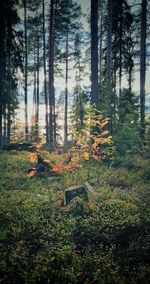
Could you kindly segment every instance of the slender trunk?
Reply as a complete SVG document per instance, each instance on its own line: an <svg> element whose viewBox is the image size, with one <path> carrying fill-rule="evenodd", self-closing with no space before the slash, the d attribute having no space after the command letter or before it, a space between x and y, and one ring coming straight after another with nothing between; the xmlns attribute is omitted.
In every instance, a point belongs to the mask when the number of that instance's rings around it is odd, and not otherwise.
<svg viewBox="0 0 150 284"><path fill-rule="evenodd" d="M115 34L114 43L114 47L115 45L114 52L114 58L113 73L113 103L112 101L113 107L113 126L115 126L116 122L116 100L117 94L116 96L117 91L116 93L117 79L117 46L116 42L117 42L116 36Z"/></svg>
<svg viewBox="0 0 150 284"><path fill-rule="evenodd" d="M33 110L34 122L35 120L35 110L37 102L36 95L37 91L36 90L36 80L37 76L36 72L37 74L36 69L37 69L36 66L36 50L34 45L34 83L33 98Z"/></svg>
<svg viewBox="0 0 150 284"><path fill-rule="evenodd" d="M7 122L7 144L10 144L10 140L11 128L11 118L10 111L10 107L8 106Z"/></svg>
<svg viewBox="0 0 150 284"><path fill-rule="evenodd" d="M3 102L4 98L3 89L4 77L5 67L4 69L5 63L5 59L6 55L4 46L5 44L6 32L6 28L5 17L3 17L4 8L5 4L4 5L5 1L1 1L0 4L1 8L0 9L0 149L2 149L3 145L3 125L2 127L3 121Z"/></svg>
<svg viewBox="0 0 150 284"><path fill-rule="evenodd" d="M99 97L98 78L98 0L91 0L91 103L96 105L97 109L98 108L99 102Z"/></svg>
<svg viewBox="0 0 150 284"><path fill-rule="evenodd" d="M119 31L119 98L121 98L122 88L122 18L123 14L122 7L122 0L120 2L120 16Z"/></svg>
<svg viewBox="0 0 150 284"><path fill-rule="evenodd" d="M81 90L81 71L80 58L78 58L78 67L79 65L78 72L79 72L77 84L78 86L79 99L80 107L80 126L82 130L83 127L83 123L84 115L82 109L83 106L82 105Z"/></svg>
<svg viewBox="0 0 150 284"><path fill-rule="evenodd" d="M36 101L37 99L36 103L37 107L36 108L36 133L37 139L38 141L39 131L39 36L38 34L38 38L37 41L38 39L37 50L37 90L36 90L37 92Z"/></svg>
<svg viewBox="0 0 150 284"><path fill-rule="evenodd" d="M128 85L130 93L132 90L132 77L133 69L134 65L132 57L133 57L133 50L131 46L129 53L130 51L130 60L128 72ZM132 32L130 32L130 36L132 39Z"/></svg>
<svg viewBox="0 0 150 284"><path fill-rule="evenodd" d="M36 110L37 102L36 93L37 95L36 88L36 80L37 76L36 71L37 67L36 69L36 55L35 42L34 44L34 79L33 86L34 84L33 97L33 101L32 116L32 139L35 140L36 130L35 132L36 120Z"/></svg>
<svg viewBox="0 0 150 284"><path fill-rule="evenodd" d="M2 140L3 142L2 135L2 106L0 106L0 149L2 149L2 145L3 143Z"/></svg>
<svg viewBox="0 0 150 284"><path fill-rule="evenodd" d="M2 78L0 75L0 149L4 148L3 147L3 125L2 127L3 121L3 91L2 84L3 86L2 82ZM0 69L2 72L1 68L2 69L0 65Z"/></svg>
<svg viewBox="0 0 150 284"><path fill-rule="evenodd" d="M112 77L112 0L108 0L107 7L108 14L107 27L107 58L106 75L106 81L107 91L111 91L112 86L111 82L112 78L111 75Z"/></svg>
<svg viewBox="0 0 150 284"><path fill-rule="evenodd" d="M43 65L44 69L44 89L45 105L45 121L46 137L46 141L48 144L48 138L49 134L48 136L49 126L49 119L48 115L49 117L48 110L48 98L47 87L46 70L46 47L45 30L45 0L43 0L42 5L43 3L43 9L42 13L43 17L43 57L44 67Z"/></svg>
<svg viewBox="0 0 150 284"><path fill-rule="evenodd" d="M14 124L13 130L13 134L14 140L16 143L16 123L15 114L13 114L13 126Z"/></svg>
<svg viewBox="0 0 150 284"><path fill-rule="evenodd" d="M117 77L117 71L115 67L114 69L114 83L113 98L113 124L115 127L116 123L116 91Z"/></svg>
<svg viewBox="0 0 150 284"><path fill-rule="evenodd" d="M6 145L7 137L7 113L6 106L4 103L4 107L3 114L4 112L3 118L4 116L3 122L4 126L3 127L3 145Z"/></svg>
<svg viewBox="0 0 150 284"><path fill-rule="evenodd" d="M107 58L106 75L106 85L108 100L108 114L110 118L110 131L112 135L112 99L113 101L112 94L112 0L108 0L107 5L107 13L108 17L107 24Z"/></svg>
<svg viewBox="0 0 150 284"><path fill-rule="evenodd" d="M128 80L130 93L132 90L132 67L130 65L129 72L129 79Z"/></svg>
<svg viewBox="0 0 150 284"><path fill-rule="evenodd" d="M26 0L24 0L24 30L25 36L24 34L25 46L25 88L24 86L25 94L25 140L28 141L28 93L27 95L28 89L28 55L27 38L27 13Z"/></svg>
<svg viewBox="0 0 150 284"><path fill-rule="evenodd" d="M54 68L55 52L55 26L54 24L53 33L53 145L55 148L56 144L56 137L57 139L56 134L57 136L56 129L57 125L56 120L56 113L55 98L54 80ZM59 7L59 4L61 0L55 0L54 18L55 21L55 16L57 15L57 11Z"/></svg>
<svg viewBox="0 0 150 284"><path fill-rule="evenodd" d="M102 90L102 67L103 51L103 47L102 49L103 43L103 6L101 6L100 22L100 43L99 50L100 48L99 55L99 69L100 77L99 75L100 79L100 94ZM99 100L100 102L100 106L102 102L101 101L101 100Z"/></svg>
<svg viewBox="0 0 150 284"><path fill-rule="evenodd" d="M146 27L147 9L147 0L142 0L142 5L141 24L141 34L140 53L140 108L141 106L140 111L141 129L141 136L144 140L145 130L145 87L146 69Z"/></svg>
<svg viewBox="0 0 150 284"><path fill-rule="evenodd" d="M56 114L55 101L55 90L53 93L53 122L54 136L54 146L56 143L56 126L57 128L56 123Z"/></svg>
<svg viewBox="0 0 150 284"><path fill-rule="evenodd" d="M53 148L54 146L54 137L53 120L53 112L54 94L54 0L51 0L50 9L50 20L49 37L49 144L50 148Z"/></svg>
<svg viewBox="0 0 150 284"><path fill-rule="evenodd" d="M66 41L66 68L65 72L66 70L65 81L65 107L64 122L64 145L66 146L68 138L68 118L67 120L68 112L68 28L67 26Z"/></svg>

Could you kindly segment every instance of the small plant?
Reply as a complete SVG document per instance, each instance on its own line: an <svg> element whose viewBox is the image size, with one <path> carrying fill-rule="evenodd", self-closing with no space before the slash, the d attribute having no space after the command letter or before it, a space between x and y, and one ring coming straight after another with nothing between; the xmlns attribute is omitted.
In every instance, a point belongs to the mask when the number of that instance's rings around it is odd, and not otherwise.
<svg viewBox="0 0 150 284"><path fill-rule="evenodd" d="M79 153L79 158L81 158L86 160L92 158L96 160L101 160L109 158L113 155L112 141L112 137L109 132L109 118L104 118L103 114L94 107L96 106L88 106L86 110L86 113L84 119L84 128L80 130L80 132L76 131L74 136L75 138L75 147L71 147L71 151L75 151Z"/></svg>

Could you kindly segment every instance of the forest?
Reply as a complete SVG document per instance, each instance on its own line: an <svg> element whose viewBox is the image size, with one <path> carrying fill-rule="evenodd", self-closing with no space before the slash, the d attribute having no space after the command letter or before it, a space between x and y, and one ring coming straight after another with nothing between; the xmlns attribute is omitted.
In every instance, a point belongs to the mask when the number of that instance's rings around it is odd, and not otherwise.
<svg viewBox="0 0 150 284"><path fill-rule="evenodd" d="M33 283L67 284L148 284L150 279L150 110L150 1L144 0L0 0L0 7L0 208L0 284L9 284Z"/></svg>

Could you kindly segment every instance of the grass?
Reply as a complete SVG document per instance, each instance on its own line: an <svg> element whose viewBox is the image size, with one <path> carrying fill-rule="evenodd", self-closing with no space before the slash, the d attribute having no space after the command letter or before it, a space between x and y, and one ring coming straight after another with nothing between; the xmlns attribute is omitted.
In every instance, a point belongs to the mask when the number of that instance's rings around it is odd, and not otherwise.
<svg viewBox="0 0 150 284"><path fill-rule="evenodd" d="M130 161L130 166L111 168L104 164L98 164L94 161L86 161L73 173L62 173L56 176L27 178L27 169L33 166L29 161L27 152L13 152L0 152L0 220L1 227L0 236L0 248L1 254L0 263L1 277L0 281L5 284L10 283L86 283L148 283L149 275L149 256L148 252L150 231L149 220L150 215L149 204L149 161L137 156ZM70 186L82 184L88 180L94 188L95 193L89 197L89 203L78 197L67 209L61 206L64 189ZM47 155L51 162L62 160L62 156L55 157Z"/></svg>

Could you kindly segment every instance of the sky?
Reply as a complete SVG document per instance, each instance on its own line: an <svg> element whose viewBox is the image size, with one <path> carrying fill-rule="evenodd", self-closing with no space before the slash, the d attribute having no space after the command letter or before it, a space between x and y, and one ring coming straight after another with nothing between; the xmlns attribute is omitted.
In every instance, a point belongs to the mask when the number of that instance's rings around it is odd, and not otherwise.
<svg viewBox="0 0 150 284"><path fill-rule="evenodd" d="M81 6L84 12L85 11L90 7L90 0L79 0L77 1L80 5L81 3Z"/></svg>

